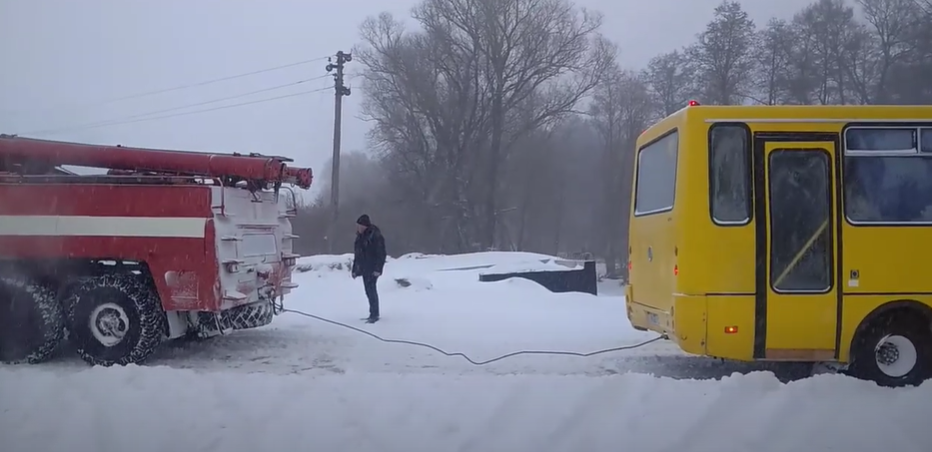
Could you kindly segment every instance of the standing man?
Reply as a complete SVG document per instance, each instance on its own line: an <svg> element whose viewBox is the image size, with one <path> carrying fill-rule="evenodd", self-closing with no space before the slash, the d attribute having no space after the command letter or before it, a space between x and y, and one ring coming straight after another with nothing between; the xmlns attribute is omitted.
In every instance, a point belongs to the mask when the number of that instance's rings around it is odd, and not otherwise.
<svg viewBox="0 0 932 452"><path fill-rule="evenodd" d="M386 258L386 251L384 238L379 228L372 224L368 215L364 214L357 219L357 233L354 246L354 258L352 270L352 278L362 276L366 295L369 303L369 316L364 320L368 323L375 323L380 319L379 298L377 290L377 280L382 273Z"/></svg>

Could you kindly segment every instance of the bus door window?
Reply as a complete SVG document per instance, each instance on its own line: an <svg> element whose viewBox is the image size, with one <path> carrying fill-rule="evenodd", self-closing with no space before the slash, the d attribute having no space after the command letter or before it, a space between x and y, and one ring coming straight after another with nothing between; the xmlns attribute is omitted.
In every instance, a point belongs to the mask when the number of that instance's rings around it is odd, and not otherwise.
<svg viewBox="0 0 932 452"><path fill-rule="evenodd" d="M831 265L832 253L831 230L831 189L830 156L825 150L777 150L771 153L769 159L770 231L770 279L775 292L824 292L830 290L832 283Z"/></svg>

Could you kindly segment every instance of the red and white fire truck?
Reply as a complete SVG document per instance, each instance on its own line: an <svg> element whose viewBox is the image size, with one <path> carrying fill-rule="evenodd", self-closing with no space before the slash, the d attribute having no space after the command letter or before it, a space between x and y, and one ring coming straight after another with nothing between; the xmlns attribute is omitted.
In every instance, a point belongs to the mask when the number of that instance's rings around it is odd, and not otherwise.
<svg viewBox="0 0 932 452"><path fill-rule="evenodd" d="M0 135L0 363L36 363L47 359L67 339L86 362L96 365L130 364L144 361L164 340L186 337L208 337L236 330L259 327L271 322L284 295L297 286L290 280L296 258L290 219L295 213L295 196L289 184L306 190L311 185L311 170L288 167L290 159L256 154L214 154L67 143ZM69 168L99 168L81 174Z"/></svg>

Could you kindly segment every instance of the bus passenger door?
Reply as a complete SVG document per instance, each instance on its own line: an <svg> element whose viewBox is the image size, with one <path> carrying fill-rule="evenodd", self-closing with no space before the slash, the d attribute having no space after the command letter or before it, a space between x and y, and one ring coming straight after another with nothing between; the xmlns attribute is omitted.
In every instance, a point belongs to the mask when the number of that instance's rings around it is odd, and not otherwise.
<svg viewBox="0 0 932 452"><path fill-rule="evenodd" d="M836 279L837 245L835 241L836 221L834 181L836 147L830 136L793 133L757 136L755 140L755 185L757 218L765 221L757 221L757 284L755 310L755 357L773 360L800 361L834 360L836 345L838 290Z"/></svg>

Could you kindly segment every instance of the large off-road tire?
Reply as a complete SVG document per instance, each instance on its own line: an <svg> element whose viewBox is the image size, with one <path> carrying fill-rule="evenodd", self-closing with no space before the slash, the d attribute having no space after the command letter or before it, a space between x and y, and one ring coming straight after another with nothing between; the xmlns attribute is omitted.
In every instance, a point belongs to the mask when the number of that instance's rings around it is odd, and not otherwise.
<svg viewBox="0 0 932 452"><path fill-rule="evenodd" d="M267 325L271 323L274 315L271 302L258 302L236 307L224 312L223 315L228 318L234 329L238 330L255 328Z"/></svg>
<svg viewBox="0 0 932 452"><path fill-rule="evenodd" d="M9 364L30 363L38 363L49 358L64 338L64 313L55 293L48 288L33 283L27 278L15 276L0 276L0 362Z"/></svg>
<svg viewBox="0 0 932 452"><path fill-rule="evenodd" d="M92 365L110 366L115 365L138 364L148 358L161 342L166 332L166 319L157 293L148 280L143 277L131 275L107 275L83 281L71 290L65 304L70 307L68 318L69 337L81 358Z"/></svg>
<svg viewBox="0 0 932 452"><path fill-rule="evenodd" d="M920 315L913 315L903 311L880 317L874 320L857 335L852 348L852 362L846 373L858 378L873 381L882 386L894 387L918 385L932 376L932 325Z"/></svg>

